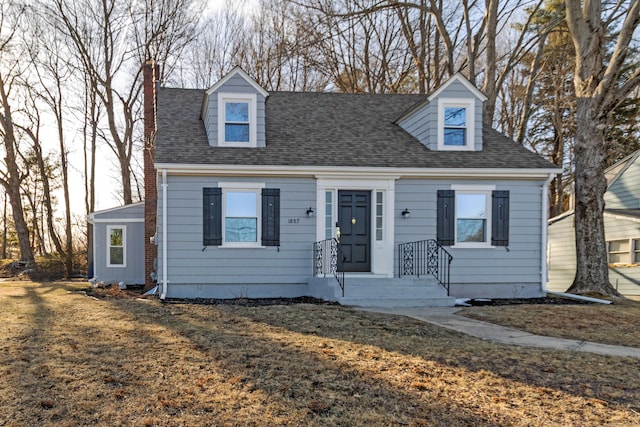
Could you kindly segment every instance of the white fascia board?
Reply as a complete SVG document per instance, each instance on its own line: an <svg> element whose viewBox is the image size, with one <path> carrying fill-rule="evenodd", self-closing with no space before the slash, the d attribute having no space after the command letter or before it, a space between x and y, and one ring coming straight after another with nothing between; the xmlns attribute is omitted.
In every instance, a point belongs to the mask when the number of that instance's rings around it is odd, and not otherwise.
<svg viewBox="0 0 640 427"><path fill-rule="evenodd" d="M203 118L208 104L208 100L210 95L215 92L221 87L229 80L236 75L239 75L253 87L256 91L258 93L262 95L266 98L269 96L269 92L263 88L251 77L243 70L238 66L234 67L234 68L211 87L205 91L205 95L203 99L203 102L201 110L201 118Z"/></svg>
<svg viewBox="0 0 640 427"><path fill-rule="evenodd" d="M574 214L574 210L570 210L554 217L549 219L548 221L549 225L562 220L573 215Z"/></svg>
<svg viewBox="0 0 640 427"><path fill-rule="evenodd" d="M436 98L451 84L456 80L462 84L479 99L483 102L487 100L487 97L478 89L465 77L461 73L457 73L448 80L448 81L441 85L441 86L428 96L428 100L431 101Z"/></svg>
<svg viewBox="0 0 640 427"><path fill-rule="evenodd" d="M228 73L217 82L210 88L206 90L205 94L209 95L216 91L235 75L239 75L251 85L255 90L266 98L269 94L265 89L261 87L258 83L243 70L238 65Z"/></svg>
<svg viewBox="0 0 640 427"><path fill-rule="evenodd" d="M333 166L286 166L266 165L262 166L248 165L177 164L156 163L155 168L160 169L166 169L168 175L202 175L255 176L259 175L311 177L316 178L350 178L355 177L400 178L490 178L535 179L545 179L551 174L559 174L562 170L558 168L533 169L483 168L472 169L452 168L393 168L371 167Z"/></svg>

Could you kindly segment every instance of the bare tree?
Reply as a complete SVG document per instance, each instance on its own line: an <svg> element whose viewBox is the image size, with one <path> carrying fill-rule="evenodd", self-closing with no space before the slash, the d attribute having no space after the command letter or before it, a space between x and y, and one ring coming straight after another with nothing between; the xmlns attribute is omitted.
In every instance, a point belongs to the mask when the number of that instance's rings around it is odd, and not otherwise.
<svg viewBox="0 0 640 427"><path fill-rule="evenodd" d="M606 154L605 135L609 116L640 83L640 69L637 55L633 55L634 35L640 23L640 0L614 2L565 0L567 25L576 51L574 85L577 98L576 112L577 122L575 141L575 187L576 199L575 214L577 269L575 279L568 291L576 293L588 293L593 292L606 295L619 295L609 282L607 254L603 217L606 182L604 174ZM615 46L610 55L605 55L607 43Z"/></svg>
<svg viewBox="0 0 640 427"><path fill-rule="evenodd" d="M21 193L21 184L25 177L18 164L19 160L19 143L13 118L11 99L11 92L18 77L23 71L18 60L20 56L20 48L16 39L16 35L19 30L19 22L25 10L12 2L0 4L0 65L0 126L0 136L4 150L4 163L5 169L0 174L0 182L4 187L10 201L15 228L18 238L20 250L20 260L29 265L34 263L34 256L30 242L29 230L25 219Z"/></svg>
<svg viewBox="0 0 640 427"><path fill-rule="evenodd" d="M145 57L153 56L162 62L164 67L168 67L179 56L181 47L189 41L196 23L199 9L192 7L196 0L163 0L156 2L145 2L145 8L139 8L137 1L101 0L52 0L52 6L46 10L53 18L53 24L69 38L82 71L88 78L92 93L96 95L103 108L106 124L105 141L117 159L124 204L133 203L134 194L132 184L135 180L132 171L132 158L136 144L142 141L141 131L137 130L141 114L141 67Z"/></svg>
<svg viewBox="0 0 640 427"><path fill-rule="evenodd" d="M52 225L52 216L51 199L49 195L45 196L49 231L57 251L64 256L65 272L65 277L71 277L73 270L73 236L68 156L68 150L65 133L66 129L66 94L70 92L67 84L73 77L73 69L68 61L71 56L62 42L60 35L54 28L47 26L45 21L36 14L32 14L29 29L32 42L29 46L30 62L33 66L36 82L30 89L46 106L48 111L54 118L58 148L58 162L62 179L61 186L63 193L64 211L65 249L62 249ZM42 149L36 151L46 194L50 192L47 175L42 157ZM35 145L41 145L37 138L32 138ZM41 42L46 39L46 43Z"/></svg>

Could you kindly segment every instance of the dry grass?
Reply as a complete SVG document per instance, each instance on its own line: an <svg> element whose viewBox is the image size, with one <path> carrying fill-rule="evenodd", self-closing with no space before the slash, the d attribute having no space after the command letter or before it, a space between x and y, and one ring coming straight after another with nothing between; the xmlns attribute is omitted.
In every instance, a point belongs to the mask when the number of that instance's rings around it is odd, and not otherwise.
<svg viewBox="0 0 640 427"><path fill-rule="evenodd" d="M607 344L635 347L640 347L640 301L622 300L610 305L536 305L481 307L465 308L456 314L476 319L524 330L535 334L590 341Z"/></svg>
<svg viewBox="0 0 640 427"><path fill-rule="evenodd" d="M521 348L488 343L407 318L357 311L334 306L297 305L264 307L177 305L127 298L91 299L78 292L78 284L47 284L15 283L0 285L2 339L0 346L0 426L95 425L160 426L238 425L381 426L630 425L640 425L640 362L634 359Z"/></svg>

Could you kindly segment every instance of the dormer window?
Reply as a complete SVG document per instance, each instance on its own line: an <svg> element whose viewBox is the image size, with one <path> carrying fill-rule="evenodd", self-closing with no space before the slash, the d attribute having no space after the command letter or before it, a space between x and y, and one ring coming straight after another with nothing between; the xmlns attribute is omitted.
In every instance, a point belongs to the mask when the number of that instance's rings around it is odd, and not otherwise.
<svg viewBox="0 0 640 427"><path fill-rule="evenodd" d="M250 129L249 116L249 102L225 102L225 142L229 142L248 143L250 139L249 134Z"/></svg>
<svg viewBox="0 0 640 427"><path fill-rule="evenodd" d="M444 107L444 135L443 144L446 146L464 146L466 143L466 107Z"/></svg>
<svg viewBox="0 0 640 427"><path fill-rule="evenodd" d="M438 150L474 150L474 120L475 104L474 100L454 99L446 99L440 98L438 101Z"/></svg>
<svg viewBox="0 0 640 427"><path fill-rule="evenodd" d="M256 94L232 94L218 93L218 140L219 146L236 147L256 147L257 141Z"/></svg>

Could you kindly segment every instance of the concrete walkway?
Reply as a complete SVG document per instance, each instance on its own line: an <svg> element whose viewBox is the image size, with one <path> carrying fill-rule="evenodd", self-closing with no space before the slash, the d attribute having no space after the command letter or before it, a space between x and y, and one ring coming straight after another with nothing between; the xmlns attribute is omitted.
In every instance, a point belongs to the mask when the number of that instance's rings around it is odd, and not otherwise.
<svg viewBox="0 0 640 427"><path fill-rule="evenodd" d="M461 308L451 307L425 307L389 308L364 308L360 310L390 314L403 315L470 335L481 339L505 344L562 350L587 352L613 356L640 358L640 348L609 345L583 341L536 335L520 330L493 324L456 315L454 314Z"/></svg>

